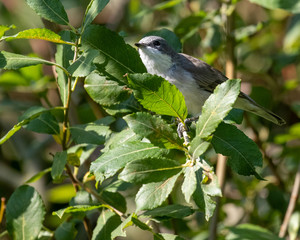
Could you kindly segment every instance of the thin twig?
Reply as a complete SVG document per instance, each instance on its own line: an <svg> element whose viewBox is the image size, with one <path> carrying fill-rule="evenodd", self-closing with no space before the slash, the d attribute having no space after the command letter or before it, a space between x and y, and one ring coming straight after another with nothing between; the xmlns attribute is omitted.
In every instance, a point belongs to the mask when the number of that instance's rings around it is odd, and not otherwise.
<svg viewBox="0 0 300 240"><path fill-rule="evenodd" d="M3 219L4 213L6 207L5 202L6 199L3 197L2 196L1 201L0 216L0 224L1 224Z"/></svg>
<svg viewBox="0 0 300 240"><path fill-rule="evenodd" d="M300 183L300 164L299 162L298 168L295 179L291 195L288 207L282 224L280 228L279 237L283 238L286 234L287 229L290 219L295 207L299 193Z"/></svg>

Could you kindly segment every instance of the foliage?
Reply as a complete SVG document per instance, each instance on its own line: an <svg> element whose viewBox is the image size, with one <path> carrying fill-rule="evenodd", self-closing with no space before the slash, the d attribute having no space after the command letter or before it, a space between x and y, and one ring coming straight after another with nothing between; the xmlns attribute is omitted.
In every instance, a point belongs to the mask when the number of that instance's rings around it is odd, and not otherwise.
<svg viewBox="0 0 300 240"><path fill-rule="evenodd" d="M277 134L284 130L269 125L263 126L258 119L247 115L246 122L240 127L234 126L241 123L241 111L232 108L241 90L241 80L231 79L217 86L205 103L198 120L189 127L188 136L181 140L177 132L177 120L187 129L186 121L188 112L183 95L178 89L163 78L147 73L136 51L124 36L125 30L128 34L160 35L167 39L176 51L180 51L182 39L186 51L201 45L206 62L219 64L219 57L224 49L222 38L222 9L206 12L199 8L195 11L191 1L168 1L147 7L137 0L130 1L128 23L119 24L124 33L111 30L108 26L92 24L109 6L110 0L91 0L83 11L84 15L78 27L73 25L66 6L60 0L26 0L27 5L43 20L47 28L35 27L7 35L8 31L16 31L14 26L0 25L0 41L7 46L11 46L21 39L44 40L56 45L56 52L49 61L44 57L32 56L17 47L9 47L0 52L1 85L0 98L6 98L1 105L0 113L10 112L10 106L24 112L6 132L1 132L2 155L6 158L5 146L14 145L17 153L20 136L35 136L37 140L28 150L37 152L38 169L35 174L26 175L27 182L18 182L7 202L6 211L6 229L0 236L8 235L13 239L110 239L118 237L130 237L127 227L134 226L158 239L205 239L208 223L214 213L219 198L230 207L233 203L242 208L235 200L245 201L244 215L232 226L226 226L226 214L220 214L224 222L217 231L221 239L255 239L258 235L262 239L281 239L273 233L284 213L288 195L288 187L292 182L300 146L293 147L289 142L299 138L299 124L293 124L285 133ZM239 70L253 76L264 76L274 92L288 94L298 87L297 79L289 79L282 85L275 82L279 72L290 64L299 65L299 34L295 30L299 23L299 4L293 4L289 1L249 1L270 9L282 8L287 11L284 17L291 17L291 22L284 40L285 50L267 58L261 53L271 49L272 19L265 23L249 24L240 17L236 17L237 27L230 35L236 43ZM228 157L228 189L236 189L232 192L222 191L214 169L216 162L214 152ZM170 16L169 26L175 33L165 28L143 32L144 21L151 15L163 12ZM20 92L25 88L39 100L32 104L23 105L8 97L15 91ZM299 116L299 102L291 102L291 109L281 107L291 124L295 123L293 111ZM44 180L57 185L45 193L38 188L27 185ZM290 165L280 162L286 172L286 183L272 160L288 159ZM40 64L51 67L54 78L44 78ZM273 138L281 149L281 156L269 155L274 145ZM253 94L265 96L264 106L270 103L263 89L253 88ZM238 0L226 6L228 16L238 7ZM289 234L296 238L299 224L293 223ZM24 164L33 156L32 152L23 155L20 151L20 158ZM172 228L175 234L168 234L160 231L160 227ZM252 221L248 224L236 224L244 218ZM41 160L45 154L51 155L42 165ZM262 203L252 213L254 202ZM260 191L263 187L269 192L267 197ZM185 16L178 17L181 8L185 10ZM51 209L46 213L45 208L52 201ZM252 131L256 142L247 136ZM296 212L292 219L299 223ZM155 22L151 28L164 23ZM263 165L264 157L269 161ZM199 36L205 36L201 42ZM196 224L204 227L192 227ZM46 139L38 144L39 139ZM265 205L271 210L264 210ZM2 219L0 210L0 224Z"/></svg>

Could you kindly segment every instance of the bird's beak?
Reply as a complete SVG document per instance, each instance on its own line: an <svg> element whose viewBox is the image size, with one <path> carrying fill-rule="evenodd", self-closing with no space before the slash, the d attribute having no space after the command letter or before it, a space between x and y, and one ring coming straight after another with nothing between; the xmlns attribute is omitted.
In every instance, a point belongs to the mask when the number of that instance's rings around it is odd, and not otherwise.
<svg viewBox="0 0 300 240"><path fill-rule="evenodd" d="M140 43L135 43L135 47L136 46L139 48L145 46L144 44Z"/></svg>

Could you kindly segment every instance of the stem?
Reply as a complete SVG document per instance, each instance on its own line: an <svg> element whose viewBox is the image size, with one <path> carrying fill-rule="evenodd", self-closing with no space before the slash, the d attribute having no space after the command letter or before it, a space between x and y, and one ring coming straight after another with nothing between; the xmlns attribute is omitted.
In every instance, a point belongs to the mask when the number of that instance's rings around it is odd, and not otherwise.
<svg viewBox="0 0 300 240"><path fill-rule="evenodd" d="M225 24L226 44L226 66L225 68L226 76L230 79L236 78L235 59L234 54L235 40L232 34L234 27L234 12L228 12L228 10L232 5L232 0L227 0L222 3L221 9L223 10L222 17ZM227 157L219 154L218 157L216 169L216 175L217 175L222 192L225 184L226 167ZM210 235L209 240L215 240L217 237L217 228L219 215L220 205L220 199L221 198L217 197L216 202L216 208L210 224Z"/></svg>
<svg viewBox="0 0 300 240"><path fill-rule="evenodd" d="M279 237L283 238L285 236L290 219L295 207L299 193L300 183L300 164L299 162L298 168L295 179L291 195L288 207L282 224L280 228Z"/></svg>
<svg viewBox="0 0 300 240"><path fill-rule="evenodd" d="M7 200L3 197L2 196L1 201L0 216L0 223L1 225L3 219L5 208L6 210L5 200Z"/></svg>

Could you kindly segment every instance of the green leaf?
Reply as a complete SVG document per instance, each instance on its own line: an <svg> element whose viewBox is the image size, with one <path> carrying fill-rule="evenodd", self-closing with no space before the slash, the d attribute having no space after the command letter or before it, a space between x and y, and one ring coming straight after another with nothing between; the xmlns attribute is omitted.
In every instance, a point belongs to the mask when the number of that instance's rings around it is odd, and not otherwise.
<svg viewBox="0 0 300 240"><path fill-rule="evenodd" d="M280 238L268 230L256 225L252 224L241 224L235 227L230 227L228 228L230 232L226 237L226 240L233 240L237 239L246 240L250 239L269 240L282 240L285 238Z"/></svg>
<svg viewBox="0 0 300 240"><path fill-rule="evenodd" d="M167 233L161 233L159 234L155 234L154 236L154 240L183 240L185 239L179 236Z"/></svg>
<svg viewBox="0 0 300 240"><path fill-rule="evenodd" d="M114 148L129 142L139 141L143 138L142 137L134 133L130 128L127 128L117 133L112 133L110 137L106 142L105 144L105 148L101 151L103 152L106 152Z"/></svg>
<svg viewBox="0 0 300 240"><path fill-rule="evenodd" d="M14 28L16 27L13 25L8 26L4 25L0 25L0 38L2 38L2 37L5 33L7 31Z"/></svg>
<svg viewBox="0 0 300 240"><path fill-rule="evenodd" d="M72 49L72 46L63 44L58 44L57 46L57 50L55 55L55 59L56 63L61 65L62 66L66 69L70 66L70 63L73 59L74 53ZM66 104L68 95L68 77L65 72L61 69L57 67L56 66L57 78L57 82L59 87L59 91L61 99L63 106ZM61 38L65 41L73 41L75 38L75 34L69 31L62 31L60 34Z"/></svg>
<svg viewBox="0 0 300 240"><path fill-rule="evenodd" d="M64 222L55 230L54 235L55 239L58 240L66 240L75 239L75 238L77 234L77 229L75 227L75 222L73 221L69 222Z"/></svg>
<svg viewBox="0 0 300 240"><path fill-rule="evenodd" d="M65 151L61 152L58 152L54 155L52 167L51 174L53 180L56 181L60 180L60 179L65 167L65 165L67 162L67 152Z"/></svg>
<svg viewBox="0 0 300 240"><path fill-rule="evenodd" d="M177 204L173 204L175 205L171 205L155 208L155 209L144 212L143 215L154 217L164 217L177 218L181 219L190 215L193 214L194 211L189 206L185 206Z"/></svg>
<svg viewBox="0 0 300 240"><path fill-rule="evenodd" d="M96 180L102 182L106 178L113 176L117 171L125 166L129 162L145 158L154 157L159 157L168 153L167 149L162 149L149 143L141 142L129 142L114 148L107 152L102 155L91 164L90 171L95 174Z"/></svg>
<svg viewBox="0 0 300 240"><path fill-rule="evenodd" d="M216 152L228 157L228 164L233 170L242 175L247 175L245 176L254 175L258 179L262 180L263 178L256 172L255 168L256 166L261 167L263 162L261 153L259 149L256 144L241 131L234 126L223 123L222 122L216 130L212 140L212 144Z"/></svg>
<svg viewBox="0 0 300 240"><path fill-rule="evenodd" d="M148 231L153 232L152 228L148 225L142 221L137 218L139 217L135 214L133 214L131 219L134 224L141 229L144 230Z"/></svg>
<svg viewBox="0 0 300 240"><path fill-rule="evenodd" d="M55 117L49 112L44 112L46 113L43 113L35 119L31 121L26 125L23 127L27 130L33 131L39 133L43 133L48 134L57 135L61 132L60 131L59 125Z"/></svg>
<svg viewBox="0 0 300 240"><path fill-rule="evenodd" d="M124 89L124 86L121 86L117 81L113 81L108 79L104 76L101 76L98 72L94 72L87 76L85 80L84 88L85 88L87 92L93 100L101 105L105 105L107 106L120 103L123 100L129 97L129 95L128 91Z"/></svg>
<svg viewBox="0 0 300 240"><path fill-rule="evenodd" d="M184 180L181 188L184 195L185 199L187 203L190 203L190 199L193 194L195 191L197 186L197 182L196 178L195 169L194 167L186 167L184 170Z"/></svg>
<svg viewBox="0 0 300 240"><path fill-rule="evenodd" d="M89 25L95 18L104 8L107 4L108 4L109 0L91 0L88 6L87 6L83 22L82 32L84 31L85 27Z"/></svg>
<svg viewBox="0 0 300 240"><path fill-rule="evenodd" d="M169 29L163 28L162 29L151 31L144 35L144 37L147 36L159 36L165 39L172 48L177 52L181 52L182 46L182 45L179 39L174 32L170 31Z"/></svg>
<svg viewBox="0 0 300 240"><path fill-rule="evenodd" d="M196 135L202 138L206 138L213 133L219 124L226 116L232 108L233 104L234 104L239 94L240 90L240 79L232 79L226 81L215 88L214 92L206 101L202 109L202 113L199 118L198 123L197 121Z"/></svg>
<svg viewBox="0 0 300 240"><path fill-rule="evenodd" d="M105 207L105 205L76 205L74 206L70 206L66 208L62 209L59 210L52 213L52 215L56 215L60 218L62 218L64 214L69 213L85 212Z"/></svg>
<svg viewBox="0 0 300 240"><path fill-rule="evenodd" d="M6 219L7 229L13 240L14 239L36 239L42 227L42 223L44 219L45 213L44 205L42 200L40 196L36 190L32 187L27 185L23 185L15 190L15 191L8 200L6 208Z"/></svg>
<svg viewBox="0 0 300 240"><path fill-rule="evenodd" d="M58 65L58 64L39 58L35 57L31 57L13 53L11 53L4 51L0 51L0 68L7 69L7 70L18 69L24 67L40 64L53 65L59 66Z"/></svg>
<svg viewBox="0 0 300 240"><path fill-rule="evenodd" d="M122 172L118 177L124 181L134 183L141 183L145 184L147 183L164 181L165 180L180 172L182 168L179 163L173 160L160 157L161 158L153 158L152 157L138 160L128 163Z"/></svg>
<svg viewBox="0 0 300 240"><path fill-rule="evenodd" d="M204 140L212 134L220 123L226 116L232 108L239 94L240 88L240 80L231 79L233 80L228 80L221 84L217 86L213 93L206 101L202 109L202 113L199 118L196 124L196 134L195 138L191 142L191 146L189 151L191 155L195 158L204 153L204 152L208 147L209 144Z"/></svg>
<svg viewBox="0 0 300 240"><path fill-rule="evenodd" d="M134 95L143 106L145 108L158 114L167 115L177 117L183 122L187 115L187 110L184 98L182 94L176 87L176 86L170 83L161 77L153 75L146 73L142 74L130 74L127 76L130 87L134 89Z"/></svg>
<svg viewBox="0 0 300 240"><path fill-rule="evenodd" d="M129 113L141 111L143 110L143 108L139 103L135 98L134 99L133 93L129 98L119 104L116 104L108 106L103 106L103 107L108 114L113 115L120 115L122 116Z"/></svg>
<svg viewBox="0 0 300 240"><path fill-rule="evenodd" d="M200 169L196 171L197 186L196 189L193 194L193 198L196 204L199 208L199 209L205 213L205 219L208 221L213 214L216 204L212 197L205 193L203 189L202 178L202 169Z"/></svg>
<svg viewBox="0 0 300 240"><path fill-rule="evenodd" d="M283 49L288 53L293 53L297 54L299 50L300 46L299 39L300 41L300 34L298 30L299 30L300 24L300 14L296 14L292 16L291 16L284 38L283 45Z"/></svg>
<svg viewBox="0 0 300 240"><path fill-rule="evenodd" d="M240 109L233 108L224 119L224 122L230 124L241 124L243 120L243 115L244 111Z"/></svg>
<svg viewBox="0 0 300 240"><path fill-rule="evenodd" d="M64 44L75 45L75 44L71 42L67 42L61 39L61 36L55 33L48 29L44 28L35 28L33 29L28 29L20 32L16 34L15 35L2 37L1 40L4 39L8 41L16 39L37 39L44 40L56 43Z"/></svg>
<svg viewBox="0 0 300 240"><path fill-rule="evenodd" d="M37 181L46 174L50 172L51 172L51 168L47 168L47 169L42 170L44 171L39 172L32 177L28 180L24 183L32 183Z"/></svg>
<svg viewBox="0 0 300 240"><path fill-rule="evenodd" d="M137 51L132 47L124 42L123 38L116 33L108 29L103 26L89 25L84 32L82 36L82 48L86 51L91 48L98 50L98 57L93 61L96 65L99 72L104 75L108 77L112 80L118 80L124 83L124 74L128 73L147 72L139 56Z"/></svg>
<svg viewBox="0 0 300 240"><path fill-rule="evenodd" d="M106 203L118 210L122 212L123 213L125 213L127 209L126 205L126 201L124 197L118 192L102 191L100 193L101 198L104 200L105 204Z"/></svg>
<svg viewBox="0 0 300 240"><path fill-rule="evenodd" d="M109 116L107 117L106 117L91 123L79 125L75 125L71 127L70 128L70 132L73 139L77 144L85 143L92 144L96 144L98 145L103 144L111 132L110 128L109 130L109 125L114 121L114 117Z"/></svg>
<svg viewBox="0 0 300 240"><path fill-rule="evenodd" d="M36 107L32 107L25 112L20 118L20 120L18 124L14 125L14 127L5 135L0 139L0 145L4 143L6 141L12 136L23 126L27 124L38 117L42 114L48 112L60 109L62 108L57 107L59 108L46 109L42 107L34 106Z"/></svg>
<svg viewBox="0 0 300 240"><path fill-rule="evenodd" d="M29 86L30 84L30 80L26 78L19 73L15 71L4 71L6 72L2 72L0 76L0 85L3 87L8 87Z"/></svg>
<svg viewBox="0 0 300 240"><path fill-rule="evenodd" d="M300 13L300 3L299 1L291 0L250 0L250 2L254 3L269 9L275 9L279 8L293 13Z"/></svg>
<svg viewBox="0 0 300 240"><path fill-rule="evenodd" d="M132 214L128 217L112 232L111 237L113 239L115 239L117 237L126 237L126 232L123 230L126 228L133 225L132 218L133 214Z"/></svg>
<svg viewBox="0 0 300 240"><path fill-rule="evenodd" d="M133 114L125 116L124 119L127 123L130 128L137 134L141 136L149 139L153 144L170 149L176 148L179 149L183 149L182 145L182 141L179 139L178 135L171 127L167 122L159 117L151 115L150 113L144 112L138 112Z"/></svg>
<svg viewBox="0 0 300 240"><path fill-rule="evenodd" d="M155 208L159 206L164 202L171 192L174 186L177 179L180 174L178 174L174 176L165 180L165 181L153 183L144 184L139 190L137 194L135 199L137 207L137 211L142 210L147 210Z"/></svg>
<svg viewBox="0 0 300 240"><path fill-rule="evenodd" d="M113 231L121 224L121 221L119 216L110 211L102 211L102 212L98 219L97 224L93 231L93 235L92 240L111 240L112 238L111 236Z"/></svg>
<svg viewBox="0 0 300 240"><path fill-rule="evenodd" d="M95 65L93 63L94 58L98 55L98 51L92 49L86 52L77 59L72 65L67 68L68 72L74 77L85 77L90 74L90 73L96 69Z"/></svg>
<svg viewBox="0 0 300 240"><path fill-rule="evenodd" d="M40 16L52 22L53 22L64 25L68 25L69 23L68 17L66 12L60 0L26 0L26 3Z"/></svg>

